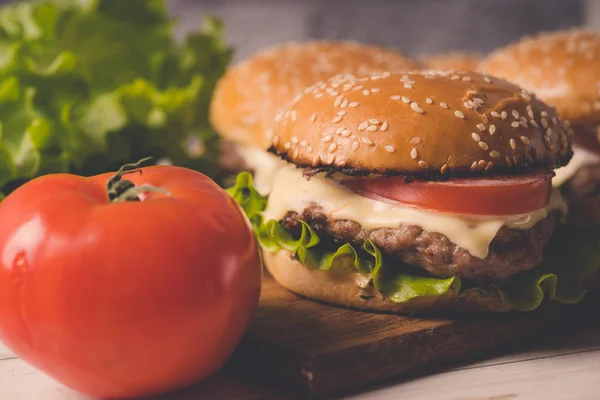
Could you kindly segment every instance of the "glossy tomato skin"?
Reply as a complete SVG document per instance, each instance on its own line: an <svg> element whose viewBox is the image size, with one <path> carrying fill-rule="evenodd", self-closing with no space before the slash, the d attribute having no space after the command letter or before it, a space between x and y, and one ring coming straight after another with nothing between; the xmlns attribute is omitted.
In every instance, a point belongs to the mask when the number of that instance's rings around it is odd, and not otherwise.
<svg viewBox="0 0 600 400"><path fill-rule="evenodd" d="M261 263L256 243L245 217L234 201L217 185L202 174L187 169L167 166L144 168L142 174L125 175L136 184L148 183L167 190L172 194L151 193L141 202L109 204L104 186L110 174L87 178L70 175L48 175L32 181L15 191L0 204L0 339L19 356L72 389L93 396L104 398L134 397L166 392L192 384L208 376L224 363L239 341L248 325L259 298L261 279Z"/></svg>

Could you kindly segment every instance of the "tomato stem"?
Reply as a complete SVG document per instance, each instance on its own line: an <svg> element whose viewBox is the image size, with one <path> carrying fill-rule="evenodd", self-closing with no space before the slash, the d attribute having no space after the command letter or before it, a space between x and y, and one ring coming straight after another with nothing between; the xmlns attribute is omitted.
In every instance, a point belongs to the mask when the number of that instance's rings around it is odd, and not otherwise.
<svg viewBox="0 0 600 400"><path fill-rule="evenodd" d="M140 196L142 193L153 192L161 192L171 196L170 192L164 189L147 184L136 186L132 181L123 179L124 175L138 172L142 174L141 166L152 159L152 157L147 157L135 163L126 164L121 167L114 176L109 179L106 186L109 202L114 203L132 201L141 201Z"/></svg>

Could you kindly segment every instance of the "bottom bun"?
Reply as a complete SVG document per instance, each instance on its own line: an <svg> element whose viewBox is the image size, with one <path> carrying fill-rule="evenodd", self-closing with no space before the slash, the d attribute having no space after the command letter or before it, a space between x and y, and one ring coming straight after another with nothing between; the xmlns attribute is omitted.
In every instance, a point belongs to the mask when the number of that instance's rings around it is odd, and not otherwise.
<svg viewBox="0 0 600 400"><path fill-rule="evenodd" d="M502 301L497 291L492 291L486 295L482 295L479 291L469 291L459 298L453 290L441 296L429 297L419 297L403 303L395 303L386 300L369 284L365 290L358 285L366 280L353 269L339 265L333 265L329 271L323 271L315 270L305 266L295 259L289 252L282 250L275 253L263 252L264 262L267 269L277 282L285 288L300 295L327 303L370 311L386 312L399 314L426 313L430 314L448 310L463 312L507 312L511 308Z"/></svg>

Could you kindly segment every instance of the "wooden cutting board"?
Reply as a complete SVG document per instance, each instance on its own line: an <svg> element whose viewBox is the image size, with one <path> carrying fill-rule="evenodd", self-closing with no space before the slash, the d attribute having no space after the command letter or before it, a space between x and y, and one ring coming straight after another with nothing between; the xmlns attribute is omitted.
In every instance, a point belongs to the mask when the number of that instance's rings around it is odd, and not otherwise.
<svg viewBox="0 0 600 400"><path fill-rule="evenodd" d="M318 397L349 392L394 377L426 370L442 364L467 358L480 358L496 347L536 337L546 337L551 333L562 331L600 316L600 308L597 300L589 298L583 303L573 306L550 304L530 313L513 313L498 315L457 316L445 319L421 318L364 312L326 305L300 297L282 288L267 276L265 280L258 310L248 333L229 364L231 368L248 376L258 377L286 388L293 393Z"/></svg>

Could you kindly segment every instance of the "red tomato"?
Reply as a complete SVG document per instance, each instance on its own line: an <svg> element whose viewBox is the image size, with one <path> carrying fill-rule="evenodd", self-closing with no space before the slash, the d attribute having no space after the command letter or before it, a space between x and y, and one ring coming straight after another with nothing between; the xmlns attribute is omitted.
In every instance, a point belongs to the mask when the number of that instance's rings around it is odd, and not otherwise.
<svg viewBox="0 0 600 400"><path fill-rule="evenodd" d="M548 204L551 192L551 175L547 174L516 177L480 178L475 179L471 178L452 179L445 181L431 181L417 180L407 183L404 177L387 177L365 178L344 180L342 184L365 197L372 198L378 200L397 202L421 208L459 214L486 215L516 215L530 212L542 208Z"/></svg>
<svg viewBox="0 0 600 400"><path fill-rule="evenodd" d="M170 193L148 192L142 200L109 204L105 187L111 173L88 178L65 174L48 175L34 180L17 189L0 204L0 339L19 356L69 387L95 397L134 397L159 393L187 386L210 375L229 357L245 331L258 301L262 276L259 252L247 220L233 200L209 178L192 170L166 166L143 168L141 174L128 174L126 179L137 185L148 184L164 189Z"/></svg>

